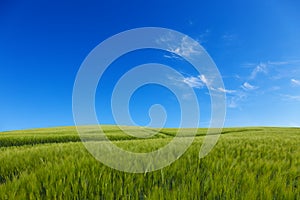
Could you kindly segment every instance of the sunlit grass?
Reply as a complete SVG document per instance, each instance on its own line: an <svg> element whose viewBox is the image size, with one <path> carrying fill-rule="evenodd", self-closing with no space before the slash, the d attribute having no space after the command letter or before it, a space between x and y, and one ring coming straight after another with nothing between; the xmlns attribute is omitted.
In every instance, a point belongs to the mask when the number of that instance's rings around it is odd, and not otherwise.
<svg viewBox="0 0 300 200"><path fill-rule="evenodd" d="M168 167L158 171L141 174L130 174L112 169L102 164L93 158L84 147L74 127L61 127L50 129L38 129L0 133L0 199L135 199L300 199L300 129L286 128L236 128L224 129L218 143L208 156L200 160L198 156L206 129L199 129L193 144L182 157ZM134 139L125 135L117 128L113 126L104 127L107 137L113 140L115 144L125 149L147 152L158 148L166 144L176 133L176 129L164 129L150 139ZM93 134L94 128L88 127L88 131ZM137 128L129 127L130 131L137 131Z"/></svg>

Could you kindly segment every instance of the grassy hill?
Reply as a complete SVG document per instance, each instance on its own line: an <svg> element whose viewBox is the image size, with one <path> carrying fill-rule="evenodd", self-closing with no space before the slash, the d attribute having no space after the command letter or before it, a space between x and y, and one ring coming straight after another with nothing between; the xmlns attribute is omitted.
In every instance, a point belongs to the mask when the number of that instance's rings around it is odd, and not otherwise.
<svg viewBox="0 0 300 200"><path fill-rule="evenodd" d="M112 169L95 160L84 147L74 127L58 127L56 128L27 130L4 132L0 133L0 199L300 199L300 129L294 128L267 128L263 127L241 128L225 128L216 146L205 158L199 159L198 154L207 129L198 129L196 137L192 145L183 156L169 166L161 170L142 174L130 174ZM156 135L148 139L139 139L126 135L118 128L114 126L104 126L104 130L109 139L120 147L128 150L146 152L160 147L168 143L176 133L176 129L163 129ZM127 127L128 131L137 132L141 130L137 127ZM94 132L94 127L87 127L87 131ZM187 137L190 129L186 129Z"/></svg>

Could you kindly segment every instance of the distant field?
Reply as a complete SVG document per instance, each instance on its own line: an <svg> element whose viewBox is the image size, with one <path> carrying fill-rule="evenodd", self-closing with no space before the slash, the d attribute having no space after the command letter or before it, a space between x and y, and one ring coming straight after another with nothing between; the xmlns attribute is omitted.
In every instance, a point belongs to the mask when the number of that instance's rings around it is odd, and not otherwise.
<svg viewBox="0 0 300 200"><path fill-rule="evenodd" d="M183 156L169 166L161 170L142 174L131 174L115 170L105 166L93 158L84 147L74 127L59 127L55 128L5 132L0 133L0 199L296 199L300 199L300 128L266 128L262 127L244 128L225 128L216 146L205 158L199 159L198 154L207 129L198 129L197 136L192 145ZM176 133L176 129L164 129L149 139L137 139L127 135L114 126L105 126L104 130L109 139L114 141L120 147L134 151L139 150L143 152L158 148L169 142ZM136 132L141 131L136 127L127 127L129 131ZM86 127L91 134L96 130L92 127ZM186 128L187 137L190 130Z"/></svg>

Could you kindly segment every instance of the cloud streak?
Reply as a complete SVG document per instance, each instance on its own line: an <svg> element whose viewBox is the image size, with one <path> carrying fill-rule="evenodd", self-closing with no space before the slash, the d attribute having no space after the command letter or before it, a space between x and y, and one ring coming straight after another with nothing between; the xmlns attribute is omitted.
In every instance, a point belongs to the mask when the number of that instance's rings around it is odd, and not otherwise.
<svg viewBox="0 0 300 200"><path fill-rule="evenodd" d="M200 88L204 87L205 81L204 83L200 77L189 76L191 77L187 77L183 78L182 82L186 84L191 87L196 88Z"/></svg>
<svg viewBox="0 0 300 200"><path fill-rule="evenodd" d="M244 92L240 91L237 91L236 90L235 95L229 97L227 101L227 104L229 108L238 108L240 104L240 102L245 101L247 97L247 94Z"/></svg>
<svg viewBox="0 0 300 200"><path fill-rule="evenodd" d="M229 94L232 94L238 91L234 90L231 90L223 88L214 88L211 86L213 81L208 79L205 75L201 74L202 75L194 76L188 76L181 79L176 78L172 77L169 76L168 79L173 82L171 83L177 86L184 88L184 84L186 84L190 87L200 89L204 88L205 86L210 90L216 91Z"/></svg>
<svg viewBox="0 0 300 200"><path fill-rule="evenodd" d="M254 86L247 82L246 82L241 86L243 90L244 89L246 91L254 90L258 88L257 86Z"/></svg>
<svg viewBox="0 0 300 200"><path fill-rule="evenodd" d="M256 78L257 75L261 73L266 74L268 73L267 69L267 65L263 63L261 63L255 67L251 73L250 78L251 80L252 78L252 80Z"/></svg>
<svg viewBox="0 0 300 200"><path fill-rule="evenodd" d="M291 80L291 84L294 86L300 86L300 80L292 79Z"/></svg>
<svg viewBox="0 0 300 200"><path fill-rule="evenodd" d="M300 95L284 95L282 96L286 99L285 100L300 101Z"/></svg>
<svg viewBox="0 0 300 200"><path fill-rule="evenodd" d="M191 57L191 56L200 54L202 52L197 48L199 43L191 41L187 36L186 36L182 38L181 41L180 45L179 45L175 47L170 47L168 50L174 53L184 57Z"/></svg>
<svg viewBox="0 0 300 200"><path fill-rule="evenodd" d="M224 88L218 88L218 91L225 93L230 94L236 93L236 90L228 90Z"/></svg>
<svg viewBox="0 0 300 200"><path fill-rule="evenodd" d="M167 50L171 52L176 55L168 56L165 57L171 58L178 58L178 56L181 56L187 58L193 58L193 56L198 55L203 53L203 49L200 48L198 42L193 40L187 36L183 36L182 38L178 38L175 36L171 34L167 35L166 35L157 40L158 43L163 43L167 46Z"/></svg>
<svg viewBox="0 0 300 200"><path fill-rule="evenodd" d="M299 68L300 60L287 60L285 61L271 61L256 63L247 63L242 65L245 67L250 68L250 72L244 76L236 75L235 79L241 81L242 81L238 89L234 92L229 94L227 99L229 108L237 108L247 101L248 97L254 94L263 94L266 92L271 93L276 95L273 91L279 91L284 89L288 85L282 85L281 86L282 82L270 82L279 79L286 79L290 81L289 84L294 87L300 87L300 79L294 78L290 76L297 76L300 72ZM296 101L300 101L300 95L280 95L282 99L280 100ZM264 81L268 79L268 82ZM267 86L270 89L266 89ZM277 85L280 84L280 87Z"/></svg>

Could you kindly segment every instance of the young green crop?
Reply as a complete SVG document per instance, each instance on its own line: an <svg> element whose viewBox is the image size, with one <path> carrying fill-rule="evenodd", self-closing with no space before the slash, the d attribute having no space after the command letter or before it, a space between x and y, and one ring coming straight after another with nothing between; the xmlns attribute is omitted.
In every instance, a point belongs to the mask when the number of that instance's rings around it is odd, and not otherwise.
<svg viewBox="0 0 300 200"><path fill-rule="evenodd" d="M130 174L112 169L102 164L93 158L84 147L80 140L74 127L59 127L61 128L31 130L0 133L0 199L300 199L300 129L286 128L235 128L225 129L214 149L204 159L199 159L198 155L206 129L199 129L194 142L184 155L168 167L158 171L141 174ZM105 130L108 137L113 140L116 145L127 150L147 152L160 147L168 143L176 133L176 129L163 129L154 137L150 139L135 139L127 137L117 128L113 126L106 126ZM91 133L96 130L90 127L86 127ZM130 127L130 131L137 131L137 128Z"/></svg>

